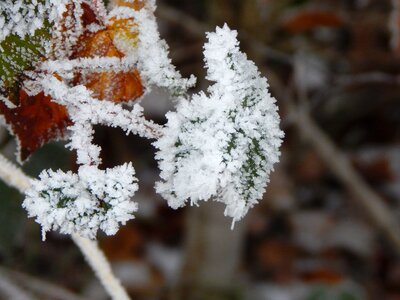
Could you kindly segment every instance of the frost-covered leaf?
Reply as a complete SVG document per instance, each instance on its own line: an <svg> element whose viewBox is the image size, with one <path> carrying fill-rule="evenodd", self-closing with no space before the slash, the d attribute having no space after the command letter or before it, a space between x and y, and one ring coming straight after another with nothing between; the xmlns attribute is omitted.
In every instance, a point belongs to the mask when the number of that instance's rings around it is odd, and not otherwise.
<svg viewBox="0 0 400 300"><path fill-rule="evenodd" d="M65 135L66 127L71 124L66 108L56 103L51 101L51 98L42 92L34 96L29 96L24 90L20 90L19 95L19 105L14 107L9 107L2 101L0 101L0 111L9 127L10 131L16 136L19 148L18 159L23 162L32 153L50 140L61 138Z"/></svg>
<svg viewBox="0 0 400 300"><path fill-rule="evenodd" d="M0 2L0 93L8 96L10 100L17 100L18 96L20 82L23 71L32 69L36 63L42 60L48 53L51 36L50 30L55 22L65 9L65 4L68 0L4 0Z"/></svg>
<svg viewBox="0 0 400 300"><path fill-rule="evenodd" d="M137 204L130 199L138 188L135 176L135 172L131 164L124 165L103 171L94 166L85 166L80 168L78 174L67 172L46 170L41 173L38 180L33 180L31 188L27 190L23 205L30 217L35 217L37 222L41 224L43 235L50 230L57 230L65 234L77 233L85 237L94 239L99 228L109 235L115 234L121 224L125 224L129 220L134 218L133 214L137 209Z"/></svg>
<svg viewBox="0 0 400 300"><path fill-rule="evenodd" d="M105 99L115 102L127 102L131 100L134 100L143 94L143 88L140 76L137 70L127 72L123 71L119 72L111 71L94 72L88 71L79 73L75 79L75 84L83 84L88 88L93 91L93 96L101 100ZM118 26L114 24L108 28L97 32L88 36L83 40L79 50L74 56L79 58L86 57L115 57L120 58L124 57L124 54L118 50L113 41L113 35L120 34L124 31L123 26L121 24L116 28L112 26Z"/></svg>
<svg viewBox="0 0 400 300"><path fill-rule="evenodd" d="M207 79L216 82L209 89L209 95L202 93L193 96L190 101L181 100L176 111L167 114L168 121L163 136L154 144L159 150L156 157L159 161L162 181L156 184L156 190L165 197L171 207L176 208L184 205L188 199L193 205L202 200L213 199L227 204L225 214L232 217L234 221L240 220L255 203L261 198L274 163L279 159L279 149L283 133L279 128L279 118L274 98L269 94L267 80L261 77L254 63L248 60L239 50L236 31L231 31L226 25L222 28L217 27L216 33L208 33L208 41L204 48L205 60L208 71Z"/></svg>
<svg viewBox="0 0 400 300"><path fill-rule="evenodd" d="M46 50L45 52L44 42L50 40L50 35L46 27L35 31L34 36L26 36L23 38L15 34L8 35L4 40L0 42L0 94L8 97L12 102L17 103L18 101L18 93L21 86L21 82L23 78L23 72L34 68L35 64L44 59Z"/></svg>

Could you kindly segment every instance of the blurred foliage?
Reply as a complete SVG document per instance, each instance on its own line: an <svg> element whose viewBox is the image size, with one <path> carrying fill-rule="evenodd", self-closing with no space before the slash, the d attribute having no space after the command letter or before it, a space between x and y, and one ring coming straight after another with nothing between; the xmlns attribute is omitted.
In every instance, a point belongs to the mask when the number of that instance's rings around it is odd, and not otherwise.
<svg viewBox="0 0 400 300"><path fill-rule="evenodd" d="M21 233L26 215L22 208L20 204L22 200L22 195L17 191L9 187L2 182L0 182L0 193L1 197L0 202L0 261L9 257L11 257L14 250L14 246Z"/></svg>

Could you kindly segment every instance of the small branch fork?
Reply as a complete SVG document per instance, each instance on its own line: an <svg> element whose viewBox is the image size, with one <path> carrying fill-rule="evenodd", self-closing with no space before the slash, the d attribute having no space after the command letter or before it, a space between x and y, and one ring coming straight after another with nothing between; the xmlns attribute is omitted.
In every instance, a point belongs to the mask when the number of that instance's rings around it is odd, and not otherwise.
<svg viewBox="0 0 400 300"><path fill-rule="evenodd" d="M109 262L101 250L96 242L83 238L76 234L72 234L71 238L79 248L83 254L87 262L93 270L95 274L103 285L106 290L113 300L129 300L130 298L118 279L113 273ZM4 156L0 154L0 178L7 184L17 189L22 193L29 187L31 178L26 175L22 170L7 160Z"/></svg>
<svg viewBox="0 0 400 300"><path fill-rule="evenodd" d="M69 128L72 132L69 147L77 150L78 155L77 160L78 164L90 164L98 165L100 162L100 148L92 143L93 124L102 124L123 129L127 134L132 133L150 139L156 139L160 137L162 133L162 126L145 119L143 115L143 108L136 103L130 111L110 101L99 101L91 96L91 91L83 86L70 87L62 81L51 75L45 77L41 81L42 90L53 98L58 103L66 106L74 125Z"/></svg>

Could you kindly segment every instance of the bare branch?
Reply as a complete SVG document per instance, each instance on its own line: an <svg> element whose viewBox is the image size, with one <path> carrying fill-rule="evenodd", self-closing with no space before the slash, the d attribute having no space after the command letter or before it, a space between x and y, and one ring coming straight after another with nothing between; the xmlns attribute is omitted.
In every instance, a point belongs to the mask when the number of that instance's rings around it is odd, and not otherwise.
<svg viewBox="0 0 400 300"><path fill-rule="evenodd" d="M32 276L14 270L10 270L0 266L0 271L7 274L17 281L21 285L38 294L48 297L52 299L65 300L85 300L85 298L79 296L62 287L53 284L39 279Z"/></svg>
<svg viewBox="0 0 400 300"><path fill-rule="evenodd" d="M6 297L3 299L9 299L28 300L33 300L33 298L29 295L22 289L19 287L2 273L1 271L0 274L0 295L2 295Z"/></svg>
<svg viewBox="0 0 400 300"><path fill-rule="evenodd" d="M293 120L295 125L307 141L313 146L325 163L347 189L355 195L354 200L358 205L362 206L370 218L392 243L396 248L397 252L400 253L400 229L399 224L384 201L374 190L369 187L358 173L354 169L348 159L334 144L330 139L318 126L303 109L292 107L289 111L297 116Z"/></svg>

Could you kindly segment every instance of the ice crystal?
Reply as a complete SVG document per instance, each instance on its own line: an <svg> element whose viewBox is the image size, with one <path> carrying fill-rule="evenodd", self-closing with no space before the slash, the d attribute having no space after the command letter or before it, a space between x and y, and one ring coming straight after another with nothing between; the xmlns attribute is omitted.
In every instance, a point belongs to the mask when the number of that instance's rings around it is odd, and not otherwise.
<svg viewBox="0 0 400 300"><path fill-rule="evenodd" d="M130 199L138 188L133 167L130 163L103 171L94 166L84 166L80 168L78 174L68 172L45 170L41 173L38 180L33 180L31 187L27 192L23 205L27 210L30 217L35 217L37 222L42 225L43 238L48 230L58 230L62 233L69 234L78 232L82 236L94 239L99 228L109 235L116 234L120 224L124 224L134 217L133 212L137 211L137 204Z"/></svg>
<svg viewBox="0 0 400 300"><path fill-rule="evenodd" d="M2 0L0 3L0 42L5 39L9 34L14 34L24 39L26 35L34 35L35 31L43 27L47 21L47 23L51 23L57 20L61 16L65 9L66 0Z"/></svg>
<svg viewBox="0 0 400 300"><path fill-rule="evenodd" d="M156 189L167 199L170 206L174 208L184 206L188 199L193 205L202 200L214 199L226 204L225 214L235 221L240 220L255 203L262 197L274 163L279 159L279 149L283 133L279 128L279 118L274 98L269 94L267 80L261 77L254 63L248 60L239 50L236 31L232 31L226 25L222 28L217 27L216 32L207 34L208 42L204 47L205 62L207 67L207 79L216 83L208 89L208 95L201 93L194 95L191 100L181 100L176 111L167 113L168 122L163 132L163 137L153 144L159 149L156 157L159 161L162 180L156 184Z"/></svg>

